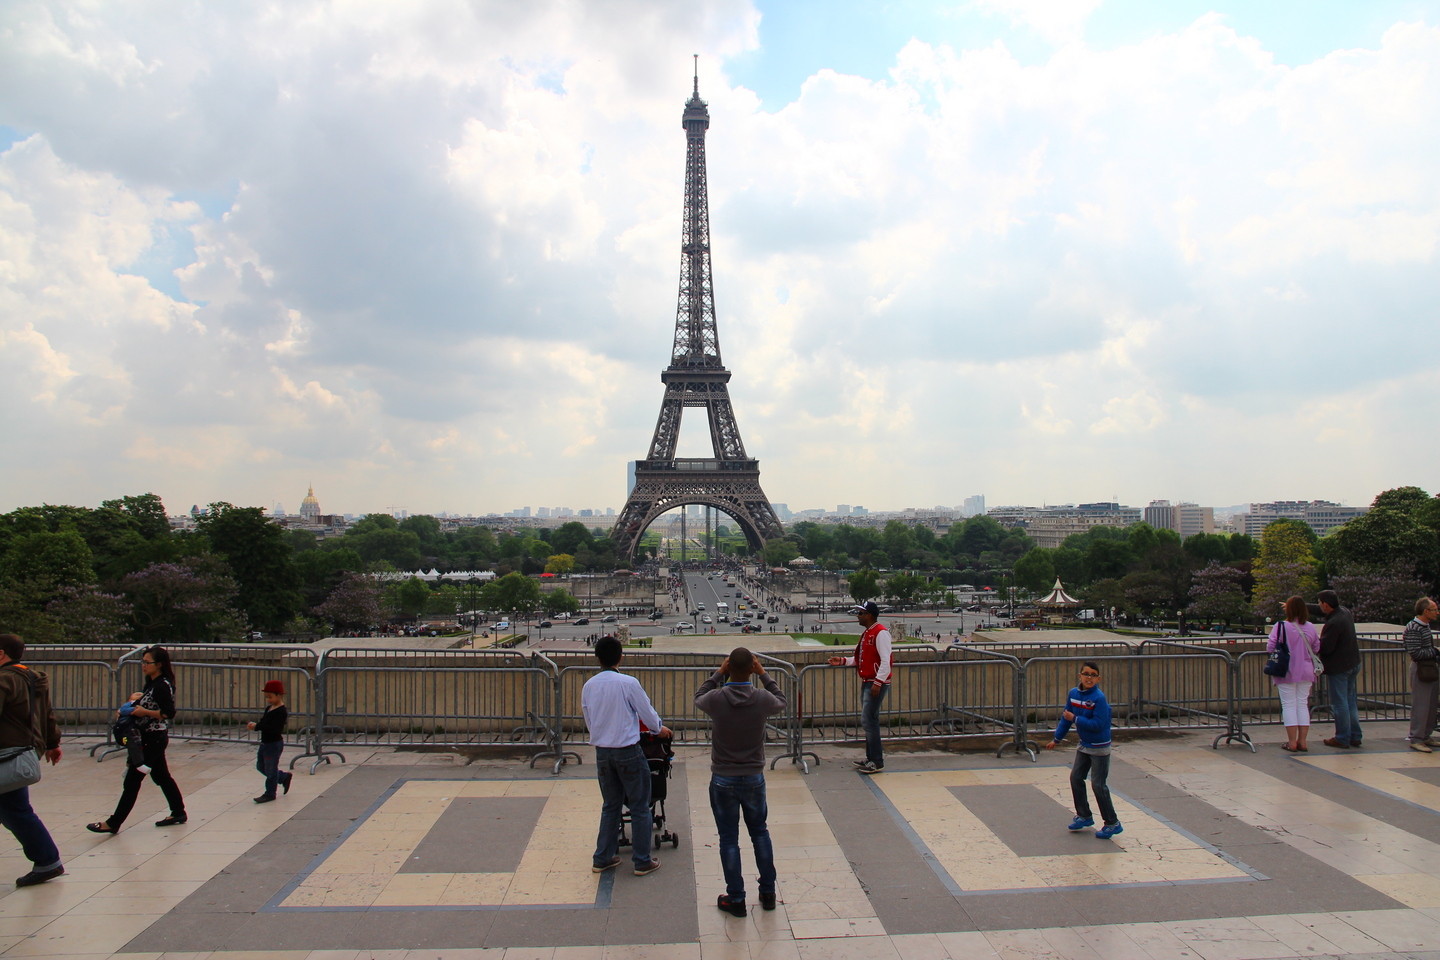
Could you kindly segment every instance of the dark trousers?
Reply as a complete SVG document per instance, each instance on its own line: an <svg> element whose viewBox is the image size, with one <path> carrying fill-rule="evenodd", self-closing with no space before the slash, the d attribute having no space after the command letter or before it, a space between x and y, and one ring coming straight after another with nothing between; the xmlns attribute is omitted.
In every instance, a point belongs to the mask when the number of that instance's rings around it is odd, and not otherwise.
<svg viewBox="0 0 1440 960"><path fill-rule="evenodd" d="M880 714L881 706L888 695L890 684L883 685L881 695L872 696L873 683L865 681L861 688L862 707L861 714L861 725L866 737L866 758L878 767L884 767L884 755L880 729Z"/></svg>
<svg viewBox="0 0 1440 960"><path fill-rule="evenodd" d="M36 872L51 870L61 865L60 854L46 827L34 812L29 800L27 785L0 795L0 823L13 834L20 843L25 856L31 861Z"/></svg>
<svg viewBox="0 0 1440 960"><path fill-rule="evenodd" d="M280 772L280 762L284 747L283 740L270 743L262 742L257 748L256 770L266 777L264 796L275 797L277 786L283 783L288 783L293 775L288 772Z"/></svg>
<svg viewBox="0 0 1440 960"><path fill-rule="evenodd" d="M1072 768L1070 779L1075 809L1078 817L1093 818L1085 788L1087 775L1105 825L1119 823L1107 783L1110 763L1110 755L1100 756L1077 752Z"/></svg>
<svg viewBox="0 0 1440 960"><path fill-rule="evenodd" d="M170 815L176 817L185 817L184 801L179 787L169 772L166 757L168 731L154 731L141 733L144 763L150 768L149 777L159 786L169 805ZM141 786L147 775L127 766L123 783L122 793L114 812L107 822L111 828L117 831L132 811Z"/></svg>
<svg viewBox="0 0 1440 960"><path fill-rule="evenodd" d="M772 843L767 824L768 811L764 775L760 774L749 776L722 776L713 774L709 789L709 798L719 837L719 850L727 887L727 897L736 902L744 902L745 890L739 842L739 824L742 814L750 838L759 874L759 891L763 894L775 893L776 878Z"/></svg>
<svg viewBox="0 0 1440 960"><path fill-rule="evenodd" d="M623 805L631 812L632 857L637 868L650 862L653 837L653 820L650 808L651 792L651 775L648 763L638 743L620 748L595 747L597 775L603 802L596 849L593 859L594 866L605 866L617 853Z"/></svg>

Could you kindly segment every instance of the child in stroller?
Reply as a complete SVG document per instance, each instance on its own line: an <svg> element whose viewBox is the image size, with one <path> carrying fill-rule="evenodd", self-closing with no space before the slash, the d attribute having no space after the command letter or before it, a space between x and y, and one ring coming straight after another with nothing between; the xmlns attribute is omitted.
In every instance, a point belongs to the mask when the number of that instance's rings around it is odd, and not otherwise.
<svg viewBox="0 0 1440 960"><path fill-rule="evenodd" d="M679 834L666 829L665 802L668 790L667 782L671 775L673 758L672 737L653 735L642 723L640 729L640 745L649 765L651 774L651 799L650 804L654 828L656 835L654 846L658 847L665 842L669 842L678 849ZM623 811L619 831L619 846L624 847L633 845L626 828L633 822L628 808Z"/></svg>

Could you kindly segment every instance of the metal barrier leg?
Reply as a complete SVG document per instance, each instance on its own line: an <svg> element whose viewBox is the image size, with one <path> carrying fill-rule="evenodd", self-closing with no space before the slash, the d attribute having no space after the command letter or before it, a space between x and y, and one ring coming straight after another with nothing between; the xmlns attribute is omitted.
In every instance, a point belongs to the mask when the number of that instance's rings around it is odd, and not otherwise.
<svg viewBox="0 0 1440 960"><path fill-rule="evenodd" d="M803 774L809 774L809 763L807 758L811 758L818 764L821 758L815 753L804 749L804 731L801 719L803 712L799 678L795 677L793 681L794 686L793 705L788 712L789 729L786 731L788 743L786 752L773 758L769 767L773 771L780 760L789 759L800 766Z"/></svg>
<svg viewBox="0 0 1440 960"><path fill-rule="evenodd" d="M342 763L348 762L343 754L337 750L325 748L323 737L325 726L327 703L325 692L324 671L316 675L315 681L317 717L312 736L307 743L305 751L291 759L288 769L293 771L295 764L308 757L315 757L310 768L310 775L314 775L321 762L330 763L330 756L338 757Z"/></svg>
<svg viewBox="0 0 1440 960"><path fill-rule="evenodd" d="M583 765L583 759L578 752L564 750L561 735L561 728L558 716L553 728L533 713L527 713L527 718L532 720L533 729L544 730L549 748L533 755L528 763L532 769L540 758L555 757L552 773L557 776L571 757L579 765ZM530 727L516 729L532 729Z"/></svg>
<svg viewBox="0 0 1440 960"><path fill-rule="evenodd" d="M1028 738L1028 717L1026 713L1026 686L1024 668L1022 667L1015 672L1013 697L1015 708L1013 728L1013 739L1009 742L1002 744L996 751L997 758L1004 758L1007 750L1012 750L1018 757L1022 749L1027 752L1032 762L1038 762L1038 744Z"/></svg>
<svg viewBox="0 0 1440 960"><path fill-rule="evenodd" d="M1230 665L1229 696L1227 728L1225 732L1216 736L1212 742L1212 749L1217 749L1222 741L1227 745L1238 742L1250 748L1253 754L1258 751L1250 737L1243 729L1243 721L1240 714L1238 690L1239 686L1239 660L1232 659Z"/></svg>

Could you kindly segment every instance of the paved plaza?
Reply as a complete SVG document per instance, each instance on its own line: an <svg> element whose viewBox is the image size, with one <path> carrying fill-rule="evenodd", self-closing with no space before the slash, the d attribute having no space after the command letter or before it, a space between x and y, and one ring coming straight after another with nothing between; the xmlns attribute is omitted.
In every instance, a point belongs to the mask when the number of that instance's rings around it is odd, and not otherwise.
<svg viewBox="0 0 1440 960"><path fill-rule="evenodd" d="M323 765L274 804L251 803L261 784L249 749L235 745L172 743L171 766L188 799L189 824L163 830L150 825L165 813L158 791L147 784L133 818L117 837L88 834L83 825L108 813L119 791L120 758L96 764L76 745L31 793L66 858L68 875L41 887L8 890L0 899L0 952L6 957L358 960L362 958L541 960L628 958L703 960L987 960L1228 960L1328 956L1440 958L1440 757L1406 750L1399 724L1371 724L1363 750L1289 756L1277 748L1284 731L1261 728L1260 750L1210 749L1207 735L1119 743L1110 780L1125 832L1111 842L1069 832L1068 751L1042 755L1038 763L980 753L892 752L885 774L868 779L851 772L852 750L830 749L807 776L786 761L768 776L771 829L778 857L780 906L738 920L714 908L723 883L706 793L707 754L694 748L679 749L666 812L681 841L657 851L664 865L653 875L590 872L599 798L589 758L556 777L513 756L468 756L348 746L348 764ZM7 835L4 864L13 878L29 868Z"/></svg>

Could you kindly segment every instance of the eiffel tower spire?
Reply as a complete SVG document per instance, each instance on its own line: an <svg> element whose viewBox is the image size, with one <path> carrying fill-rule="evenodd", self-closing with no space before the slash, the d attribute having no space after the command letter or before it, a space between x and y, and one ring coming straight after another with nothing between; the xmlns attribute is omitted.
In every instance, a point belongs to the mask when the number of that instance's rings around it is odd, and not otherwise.
<svg viewBox="0 0 1440 960"><path fill-rule="evenodd" d="M661 514L684 504L705 504L734 517L753 547L762 547L765 540L784 534L760 486L758 462L747 457L727 391L731 373L723 366L716 323L711 259L705 143L710 121L707 104L698 93L698 56L693 88L681 117L686 136L685 198L681 236L681 271L671 363L660 375L666 391L647 459L636 462L636 484L612 533L622 555L631 555L645 529ZM686 408L706 408L713 458L675 458L682 415Z"/></svg>

